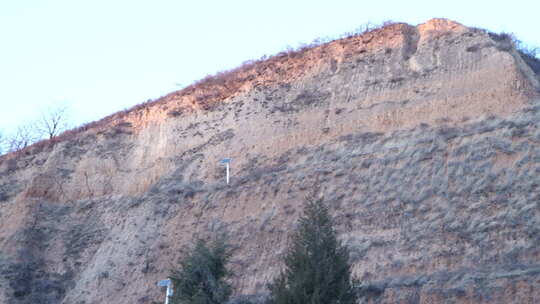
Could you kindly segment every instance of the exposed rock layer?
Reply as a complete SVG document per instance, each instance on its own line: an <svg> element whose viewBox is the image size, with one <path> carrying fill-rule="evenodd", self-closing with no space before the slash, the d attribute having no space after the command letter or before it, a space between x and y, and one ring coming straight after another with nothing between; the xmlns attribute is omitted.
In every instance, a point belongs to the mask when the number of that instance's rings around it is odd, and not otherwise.
<svg viewBox="0 0 540 304"><path fill-rule="evenodd" d="M164 278L194 233L201 235L227 230L240 247L233 264L238 273L233 282L241 294L264 294L266 284L277 272L287 235L293 228L304 196L316 183L332 207L342 239L350 246L356 274L362 279L373 303L528 303L540 302L540 173L540 122L539 79L508 40L446 20L435 19L417 27L397 23L366 34L312 48L290 58L286 56L248 78L225 99L205 108L196 102L206 93L172 94L149 108L136 110L100 129L91 129L48 150L0 159L0 292L0 303L159 303L163 294L154 284ZM224 168L216 162L223 157L233 157L231 185L224 185Z"/></svg>

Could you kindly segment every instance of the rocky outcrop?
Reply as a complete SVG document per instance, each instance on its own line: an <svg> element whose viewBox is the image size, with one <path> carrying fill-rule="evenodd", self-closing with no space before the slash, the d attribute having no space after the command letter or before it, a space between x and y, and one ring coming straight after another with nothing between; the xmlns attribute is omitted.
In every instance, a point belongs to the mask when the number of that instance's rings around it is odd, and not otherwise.
<svg viewBox="0 0 540 304"><path fill-rule="evenodd" d="M342 238L351 248L355 274L363 280L368 303L532 303L540 301L540 193L540 120L539 77L506 38L442 19L435 19L416 27L400 23L291 54L283 54L235 72L234 79L170 94L158 102L112 118L104 127L91 128L41 151L31 150L0 159L0 291L0 303L158 303L164 294L154 284L166 276L194 234L205 236L217 231L227 231L239 246L233 265L238 275L233 280L239 294L264 295L265 285L277 272L288 234L294 226L303 198L315 186L331 205ZM233 157L231 184L224 184L224 168L217 163L223 157Z"/></svg>

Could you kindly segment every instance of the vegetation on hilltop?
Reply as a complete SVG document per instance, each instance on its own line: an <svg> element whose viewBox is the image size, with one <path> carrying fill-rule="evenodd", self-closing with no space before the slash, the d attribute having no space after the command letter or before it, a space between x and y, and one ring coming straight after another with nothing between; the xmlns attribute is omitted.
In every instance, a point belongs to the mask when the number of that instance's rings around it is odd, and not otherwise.
<svg viewBox="0 0 540 304"><path fill-rule="evenodd" d="M97 121L91 122L69 130L66 128L56 129L45 136L33 136L17 141L23 145L10 145L4 140L4 152L15 155L36 153L53 146L59 142L72 139L76 135L91 129L99 131L105 128L113 127L115 122L118 126L131 113L146 110L151 107L166 104L172 100L177 100L185 96L192 96L197 107L208 110L213 109L219 102L236 94L242 86L248 82L253 82L254 87L262 84L257 82L257 77L263 77L267 83L261 85L279 84L280 78L275 76L286 76L291 73L289 68L297 64L299 71L305 65L301 62L309 56L307 51L318 47L322 47L319 55L324 54L327 47L334 42L343 44L345 40L371 33L375 33L396 23L388 21L380 25L375 25L368 23L361 26L355 30L336 37L317 38L310 43L300 44L297 48L287 47L284 51L272 56L263 56L259 59L246 61L237 68L207 76L180 90L166 95L156 100L149 100L122 111L107 116ZM489 33L492 38L499 41L507 39L517 48L522 58L536 73L540 75L540 48L525 45L512 34L503 33L499 34ZM169 109L168 115L173 116L182 115L187 108ZM28 127L22 126L10 137L14 138L19 137L18 133L28 134L24 130ZM3 151L0 146L0 156Z"/></svg>
<svg viewBox="0 0 540 304"><path fill-rule="evenodd" d="M499 42L503 42L504 44L498 48L504 51L508 51L514 47L519 53L521 57L529 66L535 73L540 75L540 47L533 46L525 44L520 40L512 33L496 33L488 32L489 36L494 40Z"/></svg>
<svg viewBox="0 0 540 304"><path fill-rule="evenodd" d="M280 66L292 59L300 61L309 49L328 44L333 41L343 40L363 35L367 33L374 32L392 24L392 22L386 22L377 26L370 23L366 23L355 30L336 37L317 38L310 43L302 44L295 48L289 46L283 51L271 56L265 55L258 59L246 61L236 68L226 71L219 72L213 75L209 75L178 91L166 95L156 100L148 100L125 110L114 113L99 120L81 125L46 138L40 136L34 137L30 143L14 149L5 149L10 154L15 156L39 152L52 147L59 142L69 140L79 134L88 130L100 130L107 127L112 127L113 122L118 122L125 118L131 113L145 110L151 107L167 103L172 100L187 96L194 96L196 104L203 109L209 110L215 107L218 101L224 100L237 92L242 85L249 81L254 81L258 76L265 75L269 79L276 75L281 75L288 72ZM169 111L169 116L177 116L182 114L182 109L173 109ZM278 77L273 77L277 81Z"/></svg>

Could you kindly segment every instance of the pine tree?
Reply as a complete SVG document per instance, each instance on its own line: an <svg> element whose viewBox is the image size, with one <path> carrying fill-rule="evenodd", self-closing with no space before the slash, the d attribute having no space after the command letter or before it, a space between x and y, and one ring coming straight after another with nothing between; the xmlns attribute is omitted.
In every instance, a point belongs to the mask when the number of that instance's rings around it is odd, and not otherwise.
<svg viewBox="0 0 540 304"><path fill-rule="evenodd" d="M170 278L173 284L173 293L169 303L174 304L218 304L225 303L229 298L232 292L232 288L226 279L233 274L226 268L232 254L232 248L227 242L224 237L220 237L211 242L199 239L192 250L179 262L180 268L172 271Z"/></svg>
<svg viewBox="0 0 540 304"><path fill-rule="evenodd" d="M303 214L299 220L299 228L292 236L284 258L284 268L274 282L269 285L270 293L269 304L341 304L356 303L357 297L355 290L356 283L351 277L351 268L349 264L349 253L347 247L343 246L338 239L327 207L320 199L308 198L305 204Z"/></svg>

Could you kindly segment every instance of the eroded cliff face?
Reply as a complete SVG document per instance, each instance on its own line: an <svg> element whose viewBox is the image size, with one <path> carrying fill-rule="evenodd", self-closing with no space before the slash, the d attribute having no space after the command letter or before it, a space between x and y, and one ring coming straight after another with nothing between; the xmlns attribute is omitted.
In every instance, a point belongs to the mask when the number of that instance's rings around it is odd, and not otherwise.
<svg viewBox="0 0 540 304"><path fill-rule="evenodd" d="M394 24L372 32L318 46L297 54L279 56L241 73L243 78L225 98L213 100L211 106L198 101L220 95L217 88L170 94L157 103L111 120L105 128L92 128L49 148L0 159L0 292L0 303L149 303L162 301L163 292L154 284L165 277L194 233L202 236L226 230L240 248L234 258L235 285L239 294L265 294L265 285L277 273L288 233L292 230L305 195L316 186L330 204L342 238L351 248L355 274L365 282L369 303L531 303L540 302L540 119L539 78L506 39L439 18L417 26ZM225 185L224 169L217 161L225 157L233 157L231 184Z"/></svg>

